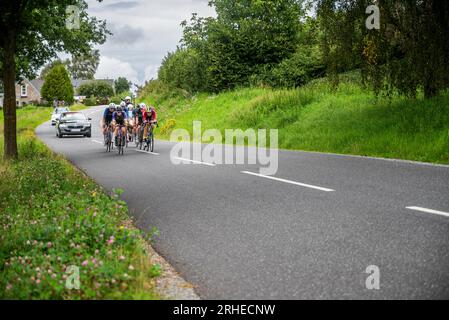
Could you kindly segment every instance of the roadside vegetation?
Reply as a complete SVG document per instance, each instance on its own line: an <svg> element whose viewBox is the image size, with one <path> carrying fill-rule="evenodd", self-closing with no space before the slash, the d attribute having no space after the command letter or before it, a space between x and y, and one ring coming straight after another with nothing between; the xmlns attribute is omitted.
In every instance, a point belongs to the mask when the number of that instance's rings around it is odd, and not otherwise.
<svg viewBox="0 0 449 320"><path fill-rule="evenodd" d="M143 100L156 106L159 112L160 126L156 133L160 138L169 139L172 129L185 128L191 133L193 120L202 121L202 130L214 128L219 129L223 135L225 129L242 128L266 128L279 129L279 148L326 152L402 159L449 164L449 91L430 99L419 98L413 99L399 95L381 98L358 84L356 72L341 77L341 85L336 89L325 79L316 80L303 87L295 89L251 88L243 88L217 94L202 93L193 95L181 90L171 90L159 82L147 86L143 93Z"/></svg>
<svg viewBox="0 0 449 320"><path fill-rule="evenodd" d="M447 34L449 5L440 1L419 2L385 1L376 5L382 15L381 22L368 15L366 1L327 0L317 1L281 0L244 1L236 0L214 0L209 3L216 9L217 17L203 17L193 14L190 20L182 22L183 34L177 51L168 53L162 61L157 80L148 81L139 91L139 98L157 107L161 126L157 133L167 139L174 128L192 129L192 120L201 120L203 129L264 128L279 129L279 148L396 158L449 164L449 63L449 43Z"/></svg>
<svg viewBox="0 0 449 320"><path fill-rule="evenodd" d="M49 118L52 109L31 106L18 110L18 140L20 159L0 163L0 266L0 299L159 299L154 290L154 279L160 272L158 266L151 263L148 258L146 236L134 227L128 215L126 204L119 199L120 190L116 190L113 196L108 195L95 183L62 158L51 153L34 135L34 128ZM73 272L65 273L70 266L79 267L80 289L68 290L66 284ZM72 110L79 110L83 106L74 106ZM4 147L0 146L0 158ZM0 115L0 125L4 121Z"/></svg>

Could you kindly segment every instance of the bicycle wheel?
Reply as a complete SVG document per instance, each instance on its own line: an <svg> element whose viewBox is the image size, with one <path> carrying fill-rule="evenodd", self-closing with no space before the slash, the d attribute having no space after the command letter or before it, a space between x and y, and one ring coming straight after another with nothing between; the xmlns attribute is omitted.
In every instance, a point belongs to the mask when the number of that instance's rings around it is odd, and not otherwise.
<svg viewBox="0 0 449 320"><path fill-rule="evenodd" d="M151 133L150 142L151 150L149 151L154 152L154 135L155 134Z"/></svg>

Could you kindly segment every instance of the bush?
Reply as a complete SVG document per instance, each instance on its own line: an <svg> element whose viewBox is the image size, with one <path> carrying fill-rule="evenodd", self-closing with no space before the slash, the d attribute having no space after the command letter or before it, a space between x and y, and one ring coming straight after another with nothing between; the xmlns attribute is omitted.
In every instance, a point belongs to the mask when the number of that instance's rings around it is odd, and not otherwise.
<svg viewBox="0 0 449 320"><path fill-rule="evenodd" d="M89 98L84 99L83 104L87 106L96 106L97 104L97 99L93 97L89 97Z"/></svg>
<svg viewBox="0 0 449 320"><path fill-rule="evenodd" d="M42 97L47 101L52 101L56 99L60 101L64 100L66 103L72 104L74 100L74 91L68 73L63 65L57 65L51 69L45 77L45 81L42 87L41 92Z"/></svg>
<svg viewBox="0 0 449 320"><path fill-rule="evenodd" d="M285 60L271 68L267 66L259 70L256 74L251 77L251 85L258 85L265 84L273 87L277 87L290 88L299 87L304 85L313 79L318 78L324 75L326 70L321 53L318 46L300 46L291 58Z"/></svg>

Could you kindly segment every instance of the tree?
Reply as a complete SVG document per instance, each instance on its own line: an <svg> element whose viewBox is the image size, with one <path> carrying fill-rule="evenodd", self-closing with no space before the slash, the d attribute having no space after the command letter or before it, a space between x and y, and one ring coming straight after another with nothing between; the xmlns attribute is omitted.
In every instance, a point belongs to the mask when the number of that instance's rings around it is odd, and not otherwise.
<svg viewBox="0 0 449 320"><path fill-rule="evenodd" d="M68 69L72 77L78 79L93 79L99 64L100 58L99 50L92 50L85 53L74 54L68 65Z"/></svg>
<svg viewBox="0 0 449 320"><path fill-rule="evenodd" d="M380 29L367 29L365 22L368 17L366 10L371 1L363 0L319 0L317 13L324 31L324 53L330 75L336 76L339 72L355 68L361 68L364 80L373 87L376 92L399 92L414 98L421 89L427 98L432 97L449 86L449 1L431 0L422 1L414 0L403 1L395 0L377 1L380 12Z"/></svg>
<svg viewBox="0 0 449 320"><path fill-rule="evenodd" d="M80 85L78 88L78 94L83 96L90 97L102 98L109 97L114 95L114 91L112 86L107 82L105 81L90 81Z"/></svg>
<svg viewBox="0 0 449 320"><path fill-rule="evenodd" d="M0 31L0 59L1 77L4 84L4 155L5 159L18 158L16 127L16 108L15 81L23 77L33 78L37 70L52 58L56 58L58 52L64 51L76 54L88 51L96 43L104 43L107 32L105 22L89 16L87 12L87 2L82 0L43 0L39 1L19 0L6 0L0 2Z"/></svg>
<svg viewBox="0 0 449 320"><path fill-rule="evenodd" d="M68 73L65 68L62 64L58 64L49 71L45 78L45 80L41 90L41 94L44 99L49 102L55 99L60 101L64 100L64 101L69 103L73 103L74 99L74 92L71 81L69 77Z"/></svg>
<svg viewBox="0 0 449 320"><path fill-rule="evenodd" d="M127 80L125 77L119 77L118 79L114 81L115 92L118 94L123 93L129 91L132 84L132 82Z"/></svg>
<svg viewBox="0 0 449 320"><path fill-rule="evenodd" d="M62 65L65 67L69 64L69 60L67 58L65 61L59 60L61 59L56 59L46 64L41 71L39 77L39 79L44 80L46 75L47 75L52 68L58 65Z"/></svg>

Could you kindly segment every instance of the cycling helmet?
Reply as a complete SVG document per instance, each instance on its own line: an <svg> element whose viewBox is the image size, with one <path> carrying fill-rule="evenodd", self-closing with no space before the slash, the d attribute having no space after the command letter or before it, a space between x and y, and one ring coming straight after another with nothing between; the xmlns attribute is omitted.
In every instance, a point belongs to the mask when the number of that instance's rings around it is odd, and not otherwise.
<svg viewBox="0 0 449 320"><path fill-rule="evenodd" d="M129 104L128 107L127 105L128 111L132 111L134 108L133 104Z"/></svg>
<svg viewBox="0 0 449 320"><path fill-rule="evenodd" d="M140 105L139 105L141 109L145 109L146 108L146 104L144 103L140 103Z"/></svg>
<svg viewBox="0 0 449 320"><path fill-rule="evenodd" d="M116 107L115 103L110 103L109 106L110 109L115 109Z"/></svg>
<svg viewBox="0 0 449 320"><path fill-rule="evenodd" d="M123 111L123 110L122 106L117 106L116 110L119 111Z"/></svg>
<svg viewBox="0 0 449 320"><path fill-rule="evenodd" d="M126 104L123 100L120 104L120 108L121 106L122 108L126 107Z"/></svg>

